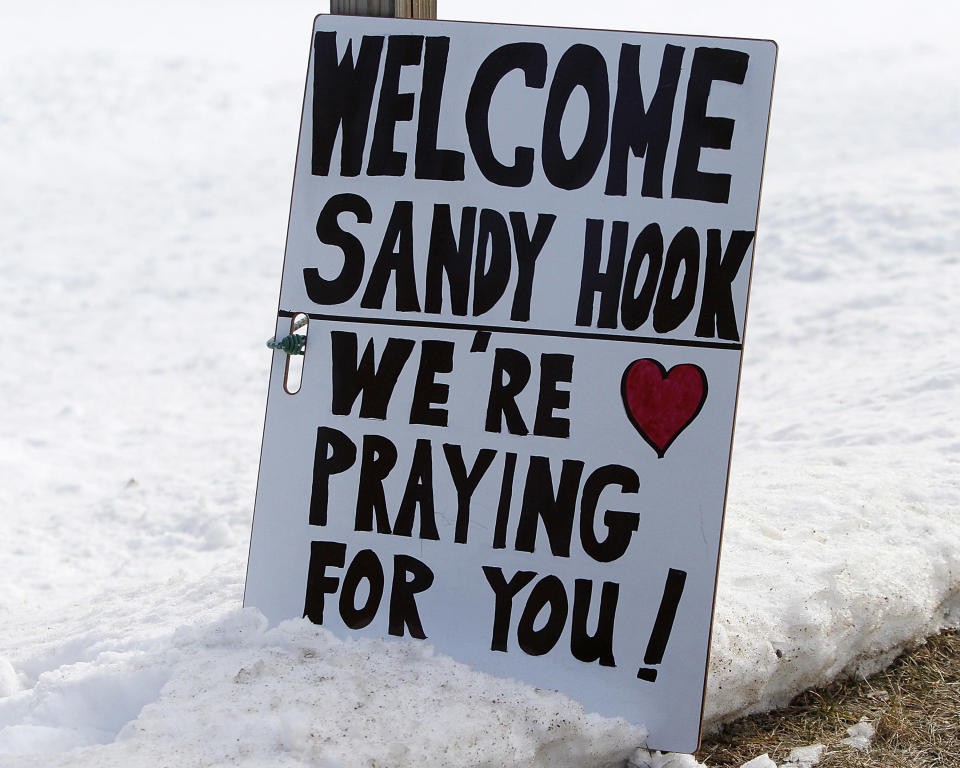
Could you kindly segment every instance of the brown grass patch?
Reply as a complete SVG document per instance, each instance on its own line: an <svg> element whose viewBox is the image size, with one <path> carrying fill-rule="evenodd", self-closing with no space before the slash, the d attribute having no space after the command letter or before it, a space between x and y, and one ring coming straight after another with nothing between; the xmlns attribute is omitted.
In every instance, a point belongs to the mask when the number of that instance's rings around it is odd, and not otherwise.
<svg viewBox="0 0 960 768"><path fill-rule="evenodd" d="M716 768L738 766L766 752L779 766L793 748L818 743L827 745L817 768L960 768L960 631L950 631L929 639L925 644L902 655L885 671L867 678L839 681L821 689L808 691L798 696L786 708L741 719L726 725L717 733L705 739L696 757L699 761ZM877 730L869 749L860 751L840 743L847 736L846 729L858 722L865 716Z"/></svg>

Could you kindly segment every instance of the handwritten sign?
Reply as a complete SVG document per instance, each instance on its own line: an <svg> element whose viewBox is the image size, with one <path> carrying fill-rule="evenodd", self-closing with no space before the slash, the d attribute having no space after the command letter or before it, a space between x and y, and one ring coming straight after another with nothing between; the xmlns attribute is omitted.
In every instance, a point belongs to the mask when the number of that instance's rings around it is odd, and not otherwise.
<svg viewBox="0 0 960 768"><path fill-rule="evenodd" d="M563 691L593 711L647 725L652 748L689 752L697 748L763 158L776 49L767 41L320 15L313 34L281 290L277 336L289 334L293 316L309 317L301 386L295 395L285 389L286 355L274 352L245 597L274 623L303 615L341 635L417 637L482 670Z"/></svg>

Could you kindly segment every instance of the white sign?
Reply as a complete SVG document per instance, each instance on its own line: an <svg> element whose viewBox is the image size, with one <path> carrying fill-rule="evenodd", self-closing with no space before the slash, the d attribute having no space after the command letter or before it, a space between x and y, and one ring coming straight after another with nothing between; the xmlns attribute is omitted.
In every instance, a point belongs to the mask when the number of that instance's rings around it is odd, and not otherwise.
<svg viewBox="0 0 960 768"><path fill-rule="evenodd" d="M312 42L276 331L284 337L300 312L310 319L301 386L295 395L284 390L285 354L274 352L245 597L273 622L304 615L341 635L415 637L483 670L563 691L593 711L647 725L651 748L690 752L698 746L721 531L776 47L768 41L320 15Z"/></svg>

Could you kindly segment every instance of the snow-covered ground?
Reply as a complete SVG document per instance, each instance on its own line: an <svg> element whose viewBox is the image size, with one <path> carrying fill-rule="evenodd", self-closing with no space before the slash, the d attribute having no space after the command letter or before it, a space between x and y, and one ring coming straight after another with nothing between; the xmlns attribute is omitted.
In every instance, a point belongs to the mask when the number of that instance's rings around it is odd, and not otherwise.
<svg viewBox="0 0 960 768"><path fill-rule="evenodd" d="M420 644L342 641L300 620L267 630L257 613L240 611L270 353L262 345L273 326L311 18L324 8L303 2L89 2L5 3L0 11L0 350L0 766L36 766L592 766L615 764L643 742L643 728L591 716L560 695L482 676ZM957 24L934 4L872 4L863 19L833 3L804 3L802 19L765 3L683 3L683 9L635 9L633 4L594 2L589 13L559 3L549 18L537 3L439 1L442 17L770 37L781 43L731 479L707 701L708 723L785 702L796 691L854 669L877 669L905 645L960 619L960 340L960 88L960 55L947 37Z"/></svg>

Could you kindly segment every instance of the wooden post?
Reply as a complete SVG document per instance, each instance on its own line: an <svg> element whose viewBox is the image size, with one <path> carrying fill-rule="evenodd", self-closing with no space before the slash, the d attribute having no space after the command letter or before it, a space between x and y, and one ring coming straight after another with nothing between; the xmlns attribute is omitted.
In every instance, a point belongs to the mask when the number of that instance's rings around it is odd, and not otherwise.
<svg viewBox="0 0 960 768"><path fill-rule="evenodd" d="M330 0L330 10L332 14L404 18L425 19L437 19L437 0Z"/></svg>

